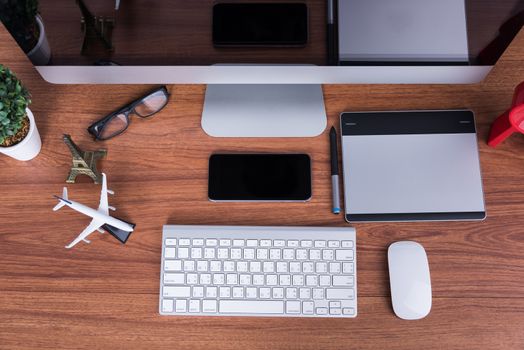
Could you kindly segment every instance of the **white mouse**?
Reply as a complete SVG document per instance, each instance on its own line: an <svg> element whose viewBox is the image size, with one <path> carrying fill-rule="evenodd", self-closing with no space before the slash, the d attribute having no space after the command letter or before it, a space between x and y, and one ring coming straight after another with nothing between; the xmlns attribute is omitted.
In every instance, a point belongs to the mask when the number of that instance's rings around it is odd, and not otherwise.
<svg viewBox="0 0 524 350"><path fill-rule="evenodd" d="M390 245L388 249L388 260L391 294L393 310L399 318L407 320L415 320L423 318L428 315L431 309L432 302L432 298L430 274L428 261L426 253L423 247L419 243L411 241L399 241Z"/></svg>

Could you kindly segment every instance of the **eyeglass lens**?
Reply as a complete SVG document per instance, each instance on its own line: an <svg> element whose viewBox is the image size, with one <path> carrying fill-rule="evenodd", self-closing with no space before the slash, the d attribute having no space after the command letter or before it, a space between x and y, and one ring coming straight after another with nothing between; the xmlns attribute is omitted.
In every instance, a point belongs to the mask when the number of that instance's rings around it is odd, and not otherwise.
<svg viewBox="0 0 524 350"><path fill-rule="evenodd" d="M136 114L142 117L148 117L162 109L167 103L168 99L164 91L158 91L144 98L139 104L135 106L134 110Z"/></svg>
<svg viewBox="0 0 524 350"><path fill-rule="evenodd" d="M125 114L121 113L116 115L107 122L102 129L99 136L102 139L107 139L120 133L126 129L128 125L128 119Z"/></svg>

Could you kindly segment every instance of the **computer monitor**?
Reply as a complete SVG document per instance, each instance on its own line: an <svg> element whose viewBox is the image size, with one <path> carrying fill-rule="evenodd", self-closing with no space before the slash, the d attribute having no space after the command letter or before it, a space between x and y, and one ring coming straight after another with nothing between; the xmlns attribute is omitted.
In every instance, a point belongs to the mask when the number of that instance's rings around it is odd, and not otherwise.
<svg viewBox="0 0 524 350"><path fill-rule="evenodd" d="M307 20L306 33L297 33L297 43L259 45L247 42L229 46L216 39L217 25L215 9L217 4L241 2L234 0L171 1L125 0L113 2L106 0L40 0L39 32L47 38L48 46L40 42L43 52L26 51L45 81L60 84L208 84L203 115L203 129L212 136L314 136L322 132L326 124L321 84L420 84L466 84L482 82L524 23L524 1L520 0L332 0L305 0L291 2L305 5ZM232 12L227 22L246 30L246 22ZM257 0L242 0L246 4L261 3ZM334 36L329 35L333 27Z"/></svg>

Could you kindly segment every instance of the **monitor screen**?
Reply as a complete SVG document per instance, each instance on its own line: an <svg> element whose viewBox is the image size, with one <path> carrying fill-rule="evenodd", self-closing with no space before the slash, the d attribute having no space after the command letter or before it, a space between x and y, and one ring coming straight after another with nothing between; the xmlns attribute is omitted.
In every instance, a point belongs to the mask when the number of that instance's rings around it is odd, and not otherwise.
<svg viewBox="0 0 524 350"><path fill-rule="evenodd" d="M25 28L8 15L13 9L5 8L15 1L0 3L2 21L27 54L33 49L38 39L28 43L19 32L45 34L48 41L50 53L47 62L36 65L74 66L111 65L134 66L205 66L217 64L294 64L323 66L329 63L328 32L328 0L308 0L288 3L295 6L266 7L255 11L245 4L256 5L259 1L253 0L217 2L213 0L187 1L116 0L39 0L39 11L42 27ZM524 0L389 0L334 0L334 22L337 63L341 65L463 64L468 65L494 65L524 23ZM285 5L284 1L270 4ZM216 7L225 3L229 6Z"/></svg>

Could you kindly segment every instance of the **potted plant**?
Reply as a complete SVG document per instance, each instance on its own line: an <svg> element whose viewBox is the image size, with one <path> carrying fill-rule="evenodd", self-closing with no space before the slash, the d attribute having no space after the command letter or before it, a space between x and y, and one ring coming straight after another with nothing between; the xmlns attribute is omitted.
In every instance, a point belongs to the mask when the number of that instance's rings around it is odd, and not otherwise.
<svg viewBox="0 0 524 350"><path fill-rule="evenodd" d="M43 22L41 17L38 13L38 0L0 0L0 20L29 58L35 65L45 65L49 63L51 56L51 50L46 36Z"/></svg>
<svg viewBox="0 0 524 350"><path fill-rule="evenodd" d="M28 106L31 102L29 93L13 73L7 68L0 64L0 152L16 159L25 161L36 157L40 151L41 147L41 139L33 115Z"/></svg>

